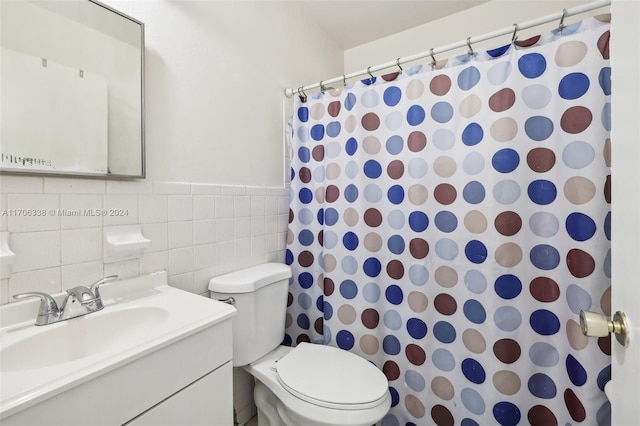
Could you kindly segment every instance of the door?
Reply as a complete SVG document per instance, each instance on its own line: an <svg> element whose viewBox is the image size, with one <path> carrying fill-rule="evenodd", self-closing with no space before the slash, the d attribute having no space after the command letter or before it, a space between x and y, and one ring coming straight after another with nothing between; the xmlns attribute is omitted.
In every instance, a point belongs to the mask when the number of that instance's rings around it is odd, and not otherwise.
<svg viewBox="0 0 640 426"><path fill-rule="evenodd" d="M640 383L640 81L640 3L636 0L613 0L611 8L612 14L611 40L612 92L612 297L612 312L624 311L629 318L631 337L629 347L625 348L612 338L612 378L609 395L612 406L612 425L619 426L640 425L640 393L637 388Z"/></svg>

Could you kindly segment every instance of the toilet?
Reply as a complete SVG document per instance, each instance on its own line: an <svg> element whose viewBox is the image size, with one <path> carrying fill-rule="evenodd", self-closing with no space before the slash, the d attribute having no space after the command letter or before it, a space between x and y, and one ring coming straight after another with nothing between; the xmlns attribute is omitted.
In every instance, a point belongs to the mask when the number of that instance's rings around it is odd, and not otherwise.
<svg viewBox="0 0 640 426"><path fill-rule="evenodd" d="M239 313L233 319L233 365L244 369L255 378L254 398L258 412L258 426L371 426L383 418L390 408L391 400L385 375L371 363L355 354L330 346L300 342L295 348L280 345L284 336L288 288L291 271L287 265L276 263L267 263L213 278L209 282L210 298L225 301L234 305Z"/></svg>

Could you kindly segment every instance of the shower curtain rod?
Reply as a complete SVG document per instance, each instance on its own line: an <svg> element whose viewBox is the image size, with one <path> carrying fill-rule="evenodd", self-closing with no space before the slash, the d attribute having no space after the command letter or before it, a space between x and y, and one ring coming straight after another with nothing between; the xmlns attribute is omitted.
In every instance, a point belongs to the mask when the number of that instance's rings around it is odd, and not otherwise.
<svg viewBox="0 0 640 426"><path fill-rule="evenodd" d="M551 22L555 21L559 21L559 27L563 26L564 18L584 13L611 5L611 0L598 0L590 3L563 10L540 18L535 19L519 24L514 24L508 27L478 36L470 37L465 40L453 43L427 51L397 59L396 60L369 67L365 69L318 82L293 89L289 88L285 89L285 94L288 98L301 93L318 88L325 89L326 85L339 82L346 83L347 79L369 75L375 72L394 67L399 67L405 63L429 57L449 51L466 46L470 48L472 44L509 34L515 34L519 31L524 30Z"/></svg>

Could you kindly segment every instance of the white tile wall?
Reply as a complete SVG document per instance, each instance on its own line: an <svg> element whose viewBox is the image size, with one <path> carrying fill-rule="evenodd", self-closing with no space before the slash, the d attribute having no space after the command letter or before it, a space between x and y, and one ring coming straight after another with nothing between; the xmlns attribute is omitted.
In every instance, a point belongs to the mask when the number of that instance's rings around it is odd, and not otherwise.
<svg viewBox="0 0 640 426"><path fill-rule="evenodd" d="M288 190L283 188L253 187L165 182L112 180L2 175L0 179L0 209L9 213L0 216L0 231L10 231L10 245L16 256L11 276L0 281L0 304L12 303L14 294L27 291L42 291L54 294L77 285L86 285L104 276L116 273L125 278L162 270L168 270L169 284L194 293L206 295L208 282L211 277L252 265L270 261L284 262L285 242L288 219ZM103 263L103 227L141 224L143 234L152 241L152 246L138 259L108 264ZM108 215L91 214L106 208ZM24 212L11 215L12 210Z"/></svg>

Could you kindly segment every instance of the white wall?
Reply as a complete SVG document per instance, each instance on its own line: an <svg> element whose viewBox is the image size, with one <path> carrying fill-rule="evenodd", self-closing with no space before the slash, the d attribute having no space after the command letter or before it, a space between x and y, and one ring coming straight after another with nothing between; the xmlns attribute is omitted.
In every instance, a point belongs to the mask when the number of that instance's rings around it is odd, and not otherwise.
<svg viewBox="0 0 640 426"><path fill-rule="evenodd" d="M284 176L282 134L284 88L300 82L313 81L342 71L342 53L329 37L305 19L301 19L285 1L175 1L171 0L139 1L106 0L107 4L144 22L146 27L146 87L147 177L151 180L244 185L282 186Z"/></svg>
<svg viewBox="0 0 640 426"><path fill-rule="evenodd" d="M392 61L399 57L403 57L427 51L431 48L436 48L510 26L515 23L523 22L586 3L591 0L493 0L462 12L367 43L345 51L344 56L345 72L348 73L364 69L371 66ZM558 22L526 30L518 33L518 39L523 40L534 35L546 32L558 26ZM511 39L511 34L500 39L489 40L476 45L477 48L490 48L509 43ZM453 51L444 55L453 56L467 51L466 47L458 51ZM567 18L565 24L580 20L580 16ZM423 63L429 63L430 59L425 59Z"/></svg>

